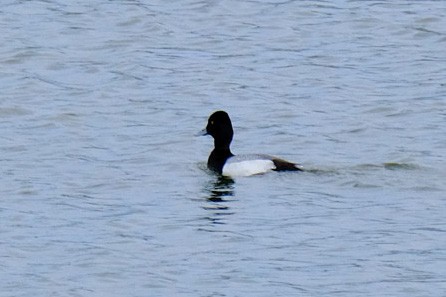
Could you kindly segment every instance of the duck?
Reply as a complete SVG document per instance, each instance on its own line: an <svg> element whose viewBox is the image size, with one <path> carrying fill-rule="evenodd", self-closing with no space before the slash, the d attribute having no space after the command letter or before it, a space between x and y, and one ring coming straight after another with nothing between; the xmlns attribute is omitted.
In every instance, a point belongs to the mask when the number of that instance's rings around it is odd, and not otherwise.
<svg viewBox="0 0 446 297"><path fill-rule="evenodd" d="M214 148L210 154L207 163L207 167L212 171L220 175L228 177L250 176L254 175L263 174L272 171L303 171L300 165L285 160L277 157L265 154L251 154L235 155L231 152L230 147L234 133L231 120L227 112L220 110L212 113L208 119L206 128L202 130L202 135L209 135L213 137L214 141Z"/></svg>

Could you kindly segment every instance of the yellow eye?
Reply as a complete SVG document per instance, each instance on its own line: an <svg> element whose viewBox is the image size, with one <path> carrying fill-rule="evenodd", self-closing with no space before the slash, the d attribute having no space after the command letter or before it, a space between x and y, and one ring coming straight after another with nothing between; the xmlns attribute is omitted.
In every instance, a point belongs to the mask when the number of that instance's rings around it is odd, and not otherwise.
<svg viewBox="0 0 446 297"><path fill-rule="evenodd" d="M214 121L211 121L210 124L213 125L214 123Z"/></svg>

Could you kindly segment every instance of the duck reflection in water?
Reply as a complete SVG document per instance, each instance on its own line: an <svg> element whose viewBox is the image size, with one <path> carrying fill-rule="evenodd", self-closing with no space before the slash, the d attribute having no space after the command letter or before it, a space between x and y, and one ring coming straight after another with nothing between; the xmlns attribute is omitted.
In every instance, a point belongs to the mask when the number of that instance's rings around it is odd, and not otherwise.
<svg viewBox="0 0 446 297"><path fill-rule="evenodd" d="M234 194L234 182L231 178L220 176L216 178L218 179L210 182L206 190L210 194L207 198L208 203L202 208L210 212L209 216L206 217L206 220L210 221L214 224L224 224L224 217L234 213L230 211L230 207L226 203L233 201L231 198Z"/></svg>
<svg viewBox="0 0 446 297"><path fill-rule="evenodd" d="M225 197L232 197L234 194L233 189L234 191L234 180L228 177L222 176L218 176L211 189L209 189L210 195L208 198L209 201L216 202L225 202Z"/></svg>

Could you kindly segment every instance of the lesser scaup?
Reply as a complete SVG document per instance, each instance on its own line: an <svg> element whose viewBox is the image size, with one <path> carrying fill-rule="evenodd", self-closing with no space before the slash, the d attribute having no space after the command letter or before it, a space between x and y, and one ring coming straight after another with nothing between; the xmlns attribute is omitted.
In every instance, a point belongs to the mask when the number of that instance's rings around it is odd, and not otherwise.
<svg viewBox="0 0 446 297"><path fill-rule="evenodd" d="M297 164L292 163L276 157L262 154L242 155L235 156L230 150L230 146L233 136L233 130L231 121L228 114L224 111L216 111L209 117L207 125L203 131L203 135L211 135L214 139L214 148L209 157L207 164L208 168L216 172L225 176L246 176L264 173L272 170L277 171L301 171Z"/></svg>

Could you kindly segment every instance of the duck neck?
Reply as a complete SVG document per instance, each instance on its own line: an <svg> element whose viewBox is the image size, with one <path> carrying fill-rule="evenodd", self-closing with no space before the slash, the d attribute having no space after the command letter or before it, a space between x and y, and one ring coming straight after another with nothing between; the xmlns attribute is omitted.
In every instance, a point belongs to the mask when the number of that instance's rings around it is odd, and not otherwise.
<svg viewBox="0 0 446 297"><path fill-rule="evenodd" d="M216 147L211 153L208 160L208 166L210 169L215 171L221 174L222 172L223 167L227 159L233 156L228 146L227 148Z"/></svg>
<svg viewBox="0 0 446 297"><path fill-rule="evenodd" d="M230 142L219 140L221 139L214 139L214 148L217 150L225 151L229 151L230 153Z"/></svg>
<svg viewBox="0 0 446 297"><path fill-rule="evenodd" d="M220 133L221 134L216 137L214 135L214 148L220 150L229 151L230 153L230 145L232 141L233 136L232 127L229 131L225 131Z"/></svg>

